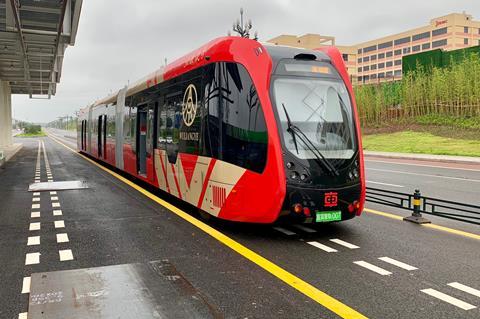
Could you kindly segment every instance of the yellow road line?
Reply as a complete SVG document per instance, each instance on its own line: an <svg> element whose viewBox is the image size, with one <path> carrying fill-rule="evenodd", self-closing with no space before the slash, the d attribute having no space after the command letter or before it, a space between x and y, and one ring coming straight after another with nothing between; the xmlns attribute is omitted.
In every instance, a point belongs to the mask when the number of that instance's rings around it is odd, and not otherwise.
<svg viewBox="0 0 480 319"><path fill-rule="evenodd" d="M298 277L287 271L243 245L178 208L171 204L163 200L127 179L74 150L49 134L49 137L66 148L128 185L152 200L161 205L175 214L203 231L244 257L262 268L284 282L328 309L343 318L368 318L329 295L321 291Z"/></svg>
<svg viewBox="0 0 480 319"><path fill-rule="evenodd" d="M403 220L403 217L396 215L384 212L379 211L366 208L364 208L364 211L367 212L382 216L399 220Z"/></svg>
<svg viewBox="0 0 480 319"><path fill-rule="evenodd" d="M421 226L438 230L470 238L480 240L480 235L463 231L435 224L420 224L420 227ZM366 208L364 208L364 211L370 213L398 220L403 220L403 217L398 215L393 214L379 211Z"/></svg>

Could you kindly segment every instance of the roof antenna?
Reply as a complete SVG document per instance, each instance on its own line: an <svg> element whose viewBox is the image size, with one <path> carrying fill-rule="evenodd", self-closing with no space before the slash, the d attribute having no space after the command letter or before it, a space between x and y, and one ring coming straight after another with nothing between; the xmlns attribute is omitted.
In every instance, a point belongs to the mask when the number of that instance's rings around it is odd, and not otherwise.
<svg viewBox="0 0 480 319"><path fill-rule="evenodd" d="M246 38L250 38L250 32L252 28L253 24L250 18L246 23L244 23L243 16L244 12L243 8L240 8L240 19L237 19L233 24L233 31L239 35L241 37ZM255 31L253 40L258 41L258 33L256 32ZM230 31L229 34L230 36Z"/></svg>

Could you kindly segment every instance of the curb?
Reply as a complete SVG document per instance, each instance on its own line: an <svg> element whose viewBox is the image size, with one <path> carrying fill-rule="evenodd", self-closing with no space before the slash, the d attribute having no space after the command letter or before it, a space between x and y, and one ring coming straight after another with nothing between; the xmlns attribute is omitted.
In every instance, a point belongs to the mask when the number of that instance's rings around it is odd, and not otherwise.
<svg viewBox="0 0 480 319"><path fill-rule="evenodd" d="M422 154L394 153L382 152L364 151L365 157L374 157L396 159L403 159L434 162L452 163L456 163L476 165L480 165L480 158L471 157L455 156L440 155Z"/></svg>

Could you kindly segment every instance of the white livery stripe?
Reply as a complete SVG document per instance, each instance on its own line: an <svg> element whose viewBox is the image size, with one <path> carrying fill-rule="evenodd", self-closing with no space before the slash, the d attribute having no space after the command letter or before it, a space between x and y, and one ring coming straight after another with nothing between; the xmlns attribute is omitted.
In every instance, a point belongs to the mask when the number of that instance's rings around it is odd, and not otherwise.
<svg viewBox="0 0 480 319"><path fill-rule="evenodd" d="M389 257L380 257L378 259L390 264L394 265L400 268L410 271L418 269L418 268L407 264L396 260Z"/></svg>
<svg viewBox="0 0 480 319"><path fill-rule="evenodd" d="M316 233L316 230L313 229L302 225L291 225L294 227L298 229L307 233Z"/></svg>
<svg viewBox="0 0 480 319"><path fill-rule="evenodd" d="M330 253L331 252L337 252L337 250L330 247L322 244L315 241L310 241L312 242L306 242L309 244L315 247Z"/></svg>
<svg viewBox="0 0 480 319"><path fill-rule="evenodd" d="M453 305L464 310L468 310L475 309L476 307L472 305L443 293L433 289L429 288L430 289L424 289L420 291L436 298Z"/></svg>
<svg viewBox="0 0 480 319"><path fill-rule="evenodd" d="M272 228L284 234L289 236L296 235L296 233L294 232L281 227L274 227Z"/></svg>
<svg viewBox="0 0 480 319"><path fill-rule="evenodd" d="M455 288L470 294L475 296L480 297L480 290L475 289L465 285L461 284L457 282L451 282L453 283L449 283L448 286Z"/></svg>
<svg viewBox="0 0 480 319"><path fill-rule="evenodd" d="M384 269L369 263L364 261L355 261L353 263L372 271L381 275L391 275L392 273Z"/></svg>
<svg viewBox="0 0 480 319"><path fill-rule="evenodd" d="M330 239L330 241L331 241L342 246L346 247L350 249L356 249L360 248L360 247L350 243L344 241L339 239Z"/></svg>

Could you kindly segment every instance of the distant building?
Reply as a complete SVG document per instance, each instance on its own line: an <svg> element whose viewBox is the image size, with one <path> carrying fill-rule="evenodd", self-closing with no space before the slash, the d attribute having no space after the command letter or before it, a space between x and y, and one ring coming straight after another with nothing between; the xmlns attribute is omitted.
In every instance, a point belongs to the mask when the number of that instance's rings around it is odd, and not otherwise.
<svg viewBox="0 0 480 319"><path fill-rule="evenodd" d="M341 52L346 63L347 69L353 83L357 84L396 80L402 78L402 57L408 55L435 49L452 50L480 45L480 21L474 21L471 15L464 13L453 13L448 15L432 19L428 25L392 35L349 46L337 46ZM311 49L327 45L335 45L335 38L330 36L323 36L316 34L309 34L302 36L282 35L267 41L279 45L286 45Z"/></svg>

